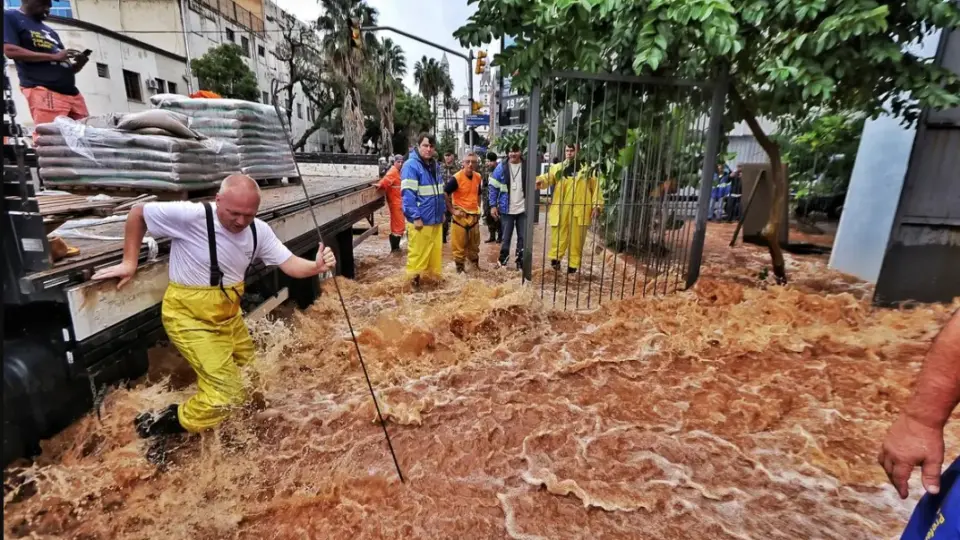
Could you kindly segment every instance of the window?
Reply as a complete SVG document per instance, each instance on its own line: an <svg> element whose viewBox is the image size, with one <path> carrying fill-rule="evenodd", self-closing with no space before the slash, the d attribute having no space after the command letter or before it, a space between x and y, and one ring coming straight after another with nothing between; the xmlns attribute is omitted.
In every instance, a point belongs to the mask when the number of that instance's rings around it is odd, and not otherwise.
<svg viewBox="0 0 960 540"><path fill-rule="evenodd" d="M155 81L157 86L157 92L160 93L167 93L167 84L165 80L156 77Z"/></svg>
<svg viewBox="0 0 960 540"><path fill-rule="evenodd" d="M143 102L140 74L127 70L123 70L123 76L125 89L128 100Z"/></svg>
<svg viewBox="0 0 960 540"><path fill-rule="evenodd" d="M302 109L302 105L299 103L296 104L297 115L299 119L303 119Z"/></svg>
<svg viewBox="0 0 960 540"><path fill-rule="evenodd" d="M109 71L109 67L105 64L101 63L96 64L98 76L101 78L109 79L110 77Z"/></svg>
<svg viewBox="0 0 960 540"><path fill-rule="evenodd" d="M168 93L175 94L179 93L178 92L177 84L173 82L168 82Z"/></svg>
<svg viewBox="0 0 960 540"><path fill-rule="evenodd" d="M225 31L226 34L226 38L231 42L235 42L235 34L233 30L228 28Z"/></svg>
<svg viewBox="0 0 960 540"><path fill-rule="evenodd" d="M314 121L313 114L313 108L309 106L307 108L307 119L310 123Z"/></svg>
<svg viewBox="0 0 960 540"><path fill-rule="evenodd" d="M244 56L250 57L250 46L249 39L245 36L241 36L241 48L243 52Z"/></svg>
<svg viewBox="0 0 960 540"><path fill-rule="evenodd" d="M258 45L258 56L263 57L265 57L265 47L262 45Z"/></svg>

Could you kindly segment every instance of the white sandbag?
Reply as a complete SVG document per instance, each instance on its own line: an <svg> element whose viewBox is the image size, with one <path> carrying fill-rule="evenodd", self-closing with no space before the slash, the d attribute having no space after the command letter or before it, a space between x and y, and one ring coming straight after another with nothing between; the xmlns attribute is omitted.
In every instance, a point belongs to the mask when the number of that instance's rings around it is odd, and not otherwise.
<svg viewBox="0 0 960 540"><path fill-rule="evenodd" d="M126 115L117 125L117 129L128 131L134 131L149 128L158 128L171 133L178 137L188 139L198 139L202 136L188 127L189 118L185 115L169 110L153 109Z"/></svg>

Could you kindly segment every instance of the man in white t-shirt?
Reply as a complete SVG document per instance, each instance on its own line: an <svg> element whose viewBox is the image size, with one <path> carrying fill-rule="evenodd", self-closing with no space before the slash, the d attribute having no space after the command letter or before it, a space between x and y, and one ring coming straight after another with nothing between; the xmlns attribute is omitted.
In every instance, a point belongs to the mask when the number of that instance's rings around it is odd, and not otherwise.
<svg viewBox="0 0 960 540"><path fill-rule="evenodd" d="M336 261L332 251L320 244L316 261L296 257L283 244L265 222L255 218L260 205L260 191L255 181L246 175L231 175L224 180L214 203L176 202L148 203L130 210L126 223L123 263L96 272L94 280L119 279L118 289L135 276L141 244L147 230L153 237L170 237L169 284L162 303L162 322L168 336L197 374L199 392L180 405L172 405L160 412L140 414L135 421L138 434L143 437L183 432L196 432L215 427L247 399L238 369L254 360L254 346L242 317L240 305L247 268L256 258L294 278L312 277L335 268Z"/></svg>

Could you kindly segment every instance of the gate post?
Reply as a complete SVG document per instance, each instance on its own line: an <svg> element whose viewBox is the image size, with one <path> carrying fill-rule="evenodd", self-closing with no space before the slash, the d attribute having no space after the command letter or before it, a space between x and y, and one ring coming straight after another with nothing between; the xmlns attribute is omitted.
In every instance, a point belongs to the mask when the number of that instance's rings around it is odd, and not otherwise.
<svg viewBox="0 0 960 540"><path fill-rule="evenodd" d="M541 89L539 83L535 83L531 91L528 107L528 142L526 166L527 167L525 211L526 216L525 225L523 260L523 281L532 281L533 248L535 225L534 218L539 210L539 192L536 188L536 179L539 166L538 159L538 134L540 119L540 95Z"/></svg>
<svg viewBox="0 0 960 540"><path fill-rule="evenodd" d="M723 66L714 84L710 113L710 118L703 164L694 236L687 271L686 288L690 288L697 280L699 276L704 247L707 221L711 196L713 175L716 169L716 162L720 141L728 82L728 66Z"/></svg>

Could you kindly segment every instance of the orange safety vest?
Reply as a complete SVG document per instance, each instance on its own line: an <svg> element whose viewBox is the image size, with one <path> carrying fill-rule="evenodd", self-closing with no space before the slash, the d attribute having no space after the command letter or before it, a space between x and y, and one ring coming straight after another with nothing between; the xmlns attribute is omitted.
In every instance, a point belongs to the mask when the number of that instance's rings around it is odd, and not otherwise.
<svg viewBox="0 0 960 540"><path fill-rule="evenodd" d="M481 174L474 172L471 178L467 178L463 170L462 170L453 175L457 182L458 188L452 195L452 199L454 206L459 208L468 213L480 214L479 195L482 181Z"/></svg>

